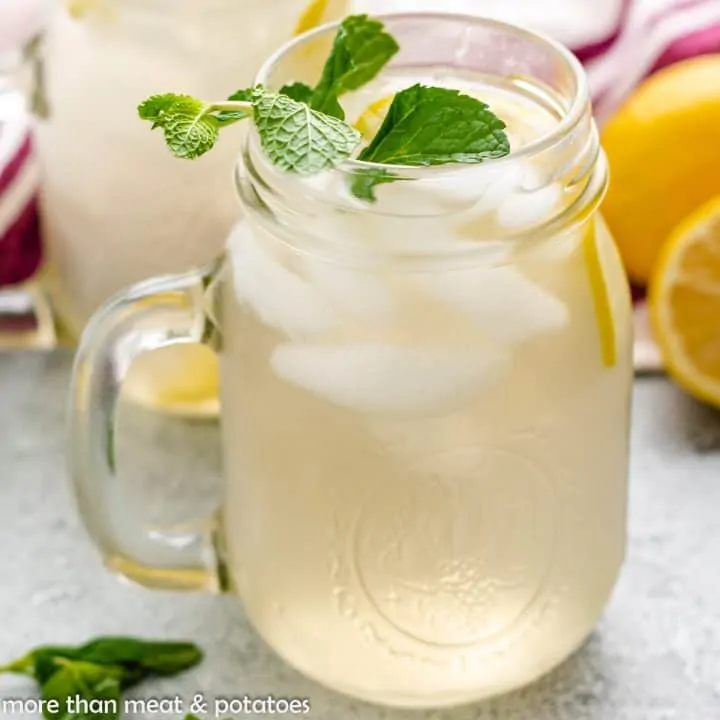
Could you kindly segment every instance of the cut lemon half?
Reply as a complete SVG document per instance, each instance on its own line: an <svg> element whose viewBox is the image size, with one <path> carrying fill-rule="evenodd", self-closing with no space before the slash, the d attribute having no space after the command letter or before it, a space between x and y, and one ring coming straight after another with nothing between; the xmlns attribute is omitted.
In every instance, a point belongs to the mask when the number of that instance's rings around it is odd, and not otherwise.
<svg viewBox="0 0 720 720"><path fill-rule="evenodd" d="M311 30L320 25L337 20L339 20L349 13L351 4L350 0L312 0L301 15L294 30L294 35L300 35Z"/></svg>
<svg viewBox="0 0 720 720"><path fill-rule="evenodd" d="M596 223L591 221L583 242L583 248L584 260L594 304L596 323L598 330L603 364L607 367L613 367L617 361L617 350L615 326L611 301L598 248Z"/></svg>
<svg viewBox="0 0 720 720"><path fill-rule="evenodd" d="M391 94L379 99L370 104L361 114L353 125L361 134L365 140L369 141L373 139L383 122L395 95Z"/></svg>
<svg viewBox="0 0 720 720"><path fill-rule="evenodd" d="M669 374L693 396L720 407L720 195L702 206L678 226L663 246L651 279L649 298L649 309L652 328Z"/></svg>

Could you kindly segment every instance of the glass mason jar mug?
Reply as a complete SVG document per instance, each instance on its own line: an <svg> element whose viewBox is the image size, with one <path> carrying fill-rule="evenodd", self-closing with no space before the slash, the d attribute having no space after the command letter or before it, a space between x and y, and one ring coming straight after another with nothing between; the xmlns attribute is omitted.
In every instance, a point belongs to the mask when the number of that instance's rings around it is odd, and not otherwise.
<svg viewBox="0 0 720 720"><path fill-rule="evenodd" d="M212 589L237 593L256 629L283 658L309 676L346 694L390 706L435 707L468 702L523 686L560 663L587 638L609 597L624 557L632 332L628 286L615 247L597 211L606 186L606 165L589 107L582 70L571 54L545 38L496 22L452 15L389 15L382 19L402 48L373 86L347 99L348 116L389 87L421 80L474 88L508 123L512 155L476 166L380 169L399 173L403 180L376 186L376 202L359 201L346 188L366 165L353 161L311 179L282 174L266 161L253 130L247 134L236 181L245 216L231 236L225 254L210 268L145 282L119 295L96 315L83 337L74 372L70 459L82 515L109 568L151 587ZM220 355L225 492L221 513L185 533L141 530L114 508L112 412L126 368L142 351L170 343L209 343ZM332 25L285 46L262 70L257 81L272 89L290 80L315 80L296 74L295 54L334 35Z"/></svg>
<svg viewBox="0 0 720 720"><path fill-rule="evenodd" d="M63 338L74 345L91 314L117 290L159 273L181 272L211 261L221 250L237 215L237 203L230 181L242 127L232 128L214 153L195 163L182 163L171 157L137 117L137 105L148 96L180 87L198 97L224 97L249 84L267 55L317 18L307 8L320 10L328 3L306 0L146 0L65 0L57 3L42 44L42 73L36 73L36 134L42 173L41 209L48 261L45 283L62 326ZM135 400L159 408L191 414L217 413L217 371L214 356L201 347L170 348L144 359L134 371L127 390Z"/></svg>

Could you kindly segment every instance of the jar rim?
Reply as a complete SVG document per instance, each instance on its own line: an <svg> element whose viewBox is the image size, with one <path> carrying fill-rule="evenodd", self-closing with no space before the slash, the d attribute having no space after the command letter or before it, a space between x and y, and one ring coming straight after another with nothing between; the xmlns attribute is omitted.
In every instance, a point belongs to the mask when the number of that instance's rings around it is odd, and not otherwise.
<svg viewBox="0 0 720 720"><path fill-rule="evenodd" d="M555 127L549 132L529 142L506 156L489 160L484 163L495 167L524 160L542 153L562 142L583 121L589 105L589 93L587 79L581 63L567 47L543 33L529 30L510 23L465 13L419 11L410 13L373 13L369 16L384 22L425 21L430 23L452 21L470 25L483 26L517 36L543 45L561 59L574 83L574 92L569 106ZM470 167L478 168L478 165L449 164L436 166L391 165L349 158L337 166L334 170L344 173L353 173L384 170L391 171L395 176L410 179L426 178L430 175L445 175L462 172ZM327 34L336 32L343 20L338 20L321 25L294 38L283 45L270 55L257 72L255 79L255 85L266 85L273 71L287 55Z"/></svg>

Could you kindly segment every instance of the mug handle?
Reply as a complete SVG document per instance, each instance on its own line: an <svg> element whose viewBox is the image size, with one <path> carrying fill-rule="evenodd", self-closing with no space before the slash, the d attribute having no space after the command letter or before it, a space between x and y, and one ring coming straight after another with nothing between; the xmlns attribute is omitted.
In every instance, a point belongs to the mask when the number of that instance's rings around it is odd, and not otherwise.
<svg viewBox="0 0 720 720"><path fill-rule="evenodd" d="M170 528L145 527L130 511L121 498L117 480L115 449L115 416L120 390L134 360L146 352L177 344L202 343L216 351L217 327L205 304L216 267L150 279L135 285L113 297L91 318L80 340L73 367L68 408L68 468L81 518L92 540L101 552L108 569L132 581L153 589L222 591L224 572L216 541L216 514L193 521L189 525Z"/></svg>

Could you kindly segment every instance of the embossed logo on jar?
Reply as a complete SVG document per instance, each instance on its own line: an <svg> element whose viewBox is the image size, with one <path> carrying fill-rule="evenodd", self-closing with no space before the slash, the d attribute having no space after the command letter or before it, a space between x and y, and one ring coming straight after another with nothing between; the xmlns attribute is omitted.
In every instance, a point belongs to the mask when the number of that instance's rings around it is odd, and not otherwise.
<svg viewBox="0 0 720 720"><path fill-rule="evenodd" d="M365 592L381 616L399 631L422 642L444 646L468 646L480 644L511 629L522 617L540 594L553 554L554 504L552 489L545 475L533 463L508 451L474 447L421 459L425 473L412 473L367 503L362 510L355 534L355 567Z"/></svg>

